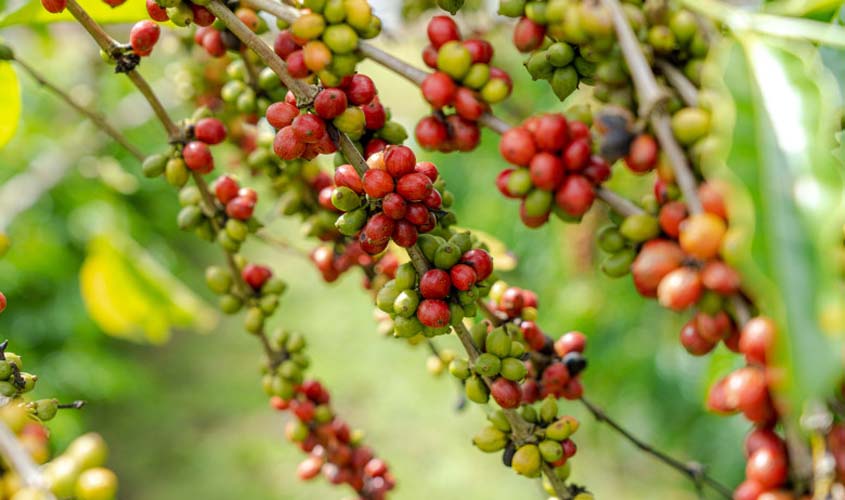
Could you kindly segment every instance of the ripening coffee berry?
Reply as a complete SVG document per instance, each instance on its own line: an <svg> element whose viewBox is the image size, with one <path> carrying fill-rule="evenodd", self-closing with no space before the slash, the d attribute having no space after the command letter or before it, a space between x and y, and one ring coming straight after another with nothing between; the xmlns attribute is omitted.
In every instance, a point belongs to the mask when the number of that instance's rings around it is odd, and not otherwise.
<svg viewBox="0 0 845 500"><path fill-rule="evenodd" d="M384 162L387 172L396 179L400 178L415 171L416 159L415 155L411 149L406 146L398 145L400 146L389 146L384 152Z"/></svg>
<svg viewBox="0 0 845 500"><path fill-rule="evenodd" d="M439 300L426 299L421 302L417 309L417 317L422 324L431 328L441 328L449 325L451 318L450 308L446 302Z"/></svg>
<svg viewBox="0 0 845 500"><path fill-rule="evenodd" d="M440 49L441 46L450 41L456 41L461 39L459 28L451 17L441 15L435 16L429 21L427 28L427 34L430 42L435 49Z"/></svg>
<svg viewBox="0 0 845 500"><path fill-rule="evenodd" d="M369 197L376 199L383 198L389 193L393 192L394 188L394 181L390 174L384 170L371 169L365 172L363 179L363 186L364 190Z"/></svg>
<svg viewBox="0 0 845 500"><path fill-rule="evenodd" d="M450 76L441 72L435 72L428 76L422 83L420 87L424 97L429 104L436 109L440 109L453 103L457 89L456 85Z"/></svg>
<svg viewBox="0 0 845 500"><path fill-rule="evenodd" d="M182 150L182 154L185 164L189 169L203 174L211 172L214 167L214 161L210 149L207 144L199 141L191 141L184 146Z"/></svg>
<svg viewBox="0 0 845 500"><path fill-rule="evenodd" d="M451 268L449 272L452 284L455 288L461 291L470 290L477 280L477 275L473 268L465 264L457 264Z"/></svg>
<svg viewBox="0 0 845 500"><path fill-rule="evenodd" d="M560 185L563 180L565 175L565 171L562 160L558 157L550 153L544 152L540 152L533 157L531 161L529 170L531 175L531 179L534 186L542 190L549 191L553 191Z"/></svg>
<svg viewBox="0 0 845 500"><path fill-rule="evenodd" d="M562 357L571 352L583 353L586 345L586 336L582 333L577 331L573 331L565 334L558 339L554 344L555 352Z"/></svg>
<svg viewBox="0 0 845 500"><path fill-rule="evenodd" d="M583 169L586 167L591 155L591 149L589 143L585 140L575 140L568 145L564 151L563 156L564 165L568 171L578 171Z"/></svg>
<svg viewBox="0 0 845 500"><path fill-rule="evenodd" d="M733 500L758 500L764 492L764 488L761 484L754 480L746 479L733 491Z"/></svg>
<svg viewBox="0 0 845 500"><path fill-rule="evenodd" d="M510 163L519 166L528 166L536 153L536 147L531 133L526 129L519 127L508 129L502 136L499 145L500 152L504 159Z"/></svg>
<svg viewBox="0 0 845 500"><path fill-rule="evenodd" d="M420 173L415 172L403 176L396 182L396 192L409 201L422 201L430 194L433 188L431 180L425 175Z"/></svg>
<svg viewBox="0 0 845 500"><path fill-rule="evenodd" d="M461 257L461 262L472 267L475 272L478 281L482 281L488 278L493 273L493 260L489 253L481 249L473 249L464 253Z"/></svg>
<svg viewBox="0 0 845 500"><path fill-rule="evenodd" d="M542 462L540 453L537 445L531 444L526 444L518 448L512 459L511 467L519 474L528 477L535 477L539 474Z"/></svg>
<svg viewBox="0 0 845 500"><path fill-rule="evenodd" d="M448 139L448 130L446 124L441 120L434 116L428 116L419 121L415 129L415 137L419 145L425 149L439 149L444 142Z"/></svg>
<svg viewBox="0 0 845 500"><path fill-rule="evenodd" d="M691 354L695 356L701 356L708 353L714 348L716 344L703 337L700 333L695 321L691 320L682 327L680 334L680 340L683 347Z"/></svg>
<svg viewBox="0 0 845 500"><path fill-rule="evenodd" d="M425 299L441 299L446 298L449 294L450 289L452 285L450 275L446 271L439 269L431 269L421 276L420 283L420 292Z"/></svg>
<svg viewBox="0 0 845 500"><path fill-rule="evenodd" d="M362 233L369 240L377 245L388 242L395 228L396 221L386 215L382 212L380 212L371 217L367 222Z"/></svg>
<svg viewBox="0 0 845 500"><path fill-rule="evenodd" d="M270 269L264 266L253 264L247 264L241 272L242 279L251 287L255 290L260 290L264 284L272 275Z"/></svg>
<svg viewBox="0 0 845 500"><path fill-rule="evenodd" d="M546 30L545 26L535 23L526 17L522 17L519 21L516 26L513 33L513 43L520 52L530 52L540 47L544 39Z"/></svg>
<svg viewBox="0 0 845 500"><path fill-rule="evenodd" d="M215 195L220 202L225 205L226 204L233 199L238 196L238 192L240 188L236 180L229 176L220 176L215 182L213 187Z"/></svg>
<svg viewBox="0 0 845 500"><path fill-rule="evenodd" d="M194 134L197 140L210 145L215 145L221 143L226 137L226 129L222 122L215 118L202 118L194 126Z"/></svg>
<svg viewBox="0 0 845 500"><path fill-rule="evenodd" d="M631 271L636 289L642 295L646 297L656 297L659 285L665 276L681 266L686 256L679 246L674 242L668 240L656 239L645 243L631 266Z"/></svg>
<svg viewBox="0 0 845 500"><path fill-rule="evenodd" d="M110 470L100 467L96 467L83 471L77 480L75 488L75 497L79 500L110 500L117 494L118 482L116 475Z"/></svg>
<svg viewBox="0 0 845 500"><path fill-rule="evenodd" d="M519 385L515 382L502 377L498 377L491 385L490 390L491 395L499 406L505 409L513 409L519 406L522 399L522 393Z"/></svg>
<svg viewBox="0 0 845 500"><path fill-rule="evenodd" d="M159 38L160 34L160 27L152 21L148 20L142 20L135 24L130 31L129 40L133 51L136 55L143 56L149 55Z"/></svg>
<svg viewBox="0 0 845 500"><path fill-rule="evenodd" d="M680 231L680 226L684 219L686 219L688 214L685 204L679 201L671 201L662 206L659 213L659 220L660 228L668 235L673 238L678 238Z"/></svg>
<svg viewBox="0 0 845 500"><path fill-rule="evenodd" d="M270 105L267 109L265 114L266 118L270 125L277 129L281 129L291 124L293 121L300 113L299 109L294 105L284 102L277 102Z"/></svg>
<svg viewBox="0 0 845 500"><path fill-rule="evenodd" d="M743 353L748 363L766 364L771 358L776 338L776 324L769 318L761 316L752 319L744 326L740 334L739 347L740 352Z"/></svg>
<svg viewBox="0 0 845 500"><path fill-rule="evenodd" d="M359 73L352 76L349 84L345 90L350 103L357 106L368 104L375 98L377 91L373 81L367 76Z"/></svg>
<svg viewBox="0 0 845 500"><path fill-rule="evenodd" d="M587 212L594 202L596 194L593 185L584 177L580 175L570 175L564 179L562 184L555 194L555 201L558 207L571 216L578 217Z"/></svg>
<svg viewBox="0 0 845 500"><path fill-rule="evenodd" d="M243 196L237 196L226 204L226 212L228 216L240 220L247 220L252 216L255 206L255 202L248 198Z"/></svg>
<svg viewBox="0 0 845 500"><path fill-rule="evenodd" d="M728 295L734 293L739 289L741 282L739 273L727 264L721 261L714 260L706 263L701 272L702 283L704 287L723 295Z"/></svg>
<svg viewBox="0 0 845 500"><path fill-rule="evenodd" d="M315 143L326 134L325 122L317 116L312 114L303 114L296 117L291 124L295 138L300 141L307 143Z"/></svg>
<svg viewBox="0 0 845 500"><path fill-rule="evenodd" d="M418 229L415 225L405 220L397 221L391 237L397 245L404 248L408 248L416 244L419 233L422 228Z"/></svg>
<svg viewBox="0 0 845 500"><path fill-rule="evenodd" d="M655 168L657 164L658 148L657 142L654 137L648 134L641 134L634 139L630 146L628 154L625 158L625 165L632 171L636 173L645 173L650 171Z"/></svg>
<svg viewBox="0 0 845 500"><path fill-rule="evenodd" d="M691 215L681 224L680 229L679 241L682 249L689 254L704 260L715 257L720 250L727 228L724 220L713 214L705 213Z"/></svg>
<svg viewBox="0 0 845 500"><path fill-rule="evenodd" d="M773 489L785 483L788 473L787 459L783 450L768 448L761 448L753 453L749 458L746 467L746 477L750 480L758 482L765 489Z"/></svg>
<svg viewBox="0 0 845 500"><path fill-rule="evenodd" d="M0 293L0 313L1 313L6 309L7 305L7 299L5 295L1 292Z"/></svg>
<svg viewBox="0 0 845 500"><path fill-rule="evenodd" d="M699 274L696 270L686 267L680 267L666 274L660 282L657 291L657 296L659 301L662 306L678 311L683 310L697 303L701 295L702 289Z"/></svg>
<svg viewBox="0 0 845 500"><path fill-rule="evenodd" d="M337 186L348 187L358 194L363 194L364 190L361 178L353 166L348 164L338 166L334 175L334 181Z"/></svg>
<svg viewBox="0 0 845 500"><path fill-rule="evenodd" d="M558 152L567 145L568 138L568 128L566 118L558 114L547 114L539 117L536 123L536 128L533 132L533 136L536 143L539 148L545 151L552 152Z"/></svg>
<svg viewBox="0 0 845 500"><path fill-rule="evenodd" d="M41 3L44 9L51 13L60 13L65 9L67 4L67 0L41 0ZM153 1L155 0L148 0Z"/></svg>

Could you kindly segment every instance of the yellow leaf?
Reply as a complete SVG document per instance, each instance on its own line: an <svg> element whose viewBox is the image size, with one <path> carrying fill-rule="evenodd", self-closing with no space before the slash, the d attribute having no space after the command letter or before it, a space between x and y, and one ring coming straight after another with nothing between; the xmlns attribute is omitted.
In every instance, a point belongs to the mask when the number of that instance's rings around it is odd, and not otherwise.
<svg viewBox="0 0 845 500"><path fill-rule="evenodd" d="M129 0L122 5L113 8L101 0L78 0L80 4L96 22L101 24L130 23L148 18L143 0ZM35 25L59 22L74 21L73 17L67 9L60 14L52 14L43 9L39 0L29 0L28 2L0 19L0 27L23 24L28 25Z"/></svg>
<svg viewBox="0 0 845 500"><path fill-rule="evenodd" d="M20 87L17 76L10 63L6 62L0 62L0 148L4 147L14 135L18 125L21 113L21 96Z"/></svg>

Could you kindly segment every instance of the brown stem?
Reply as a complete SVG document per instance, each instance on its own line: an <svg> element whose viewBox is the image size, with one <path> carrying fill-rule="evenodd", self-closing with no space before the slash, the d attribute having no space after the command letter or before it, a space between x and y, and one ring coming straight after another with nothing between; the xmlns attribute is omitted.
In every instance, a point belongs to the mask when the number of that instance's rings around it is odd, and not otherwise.
<svg viewBox="0 0 845 500"><path fill-rule="evenodd" d="M78 102L67 93L48 80L25 61L17 58L13 58L16 64L27 73L44 88L58 97L78 112L91 120L95 125L112 138L137 159L142 162L146 156L136 147L128 141L126 137L117 130L103 115L96 111L89 109Z"/></svg>
<svg viewBox="0 0 845 500"><path fill-rule="evenodd" d="M644 210L626 198L613 191L603 186L596 187L596 196L608 205L612 209L621 215L626 216L644 213Z"/></svg>
<svg viewBox="0 0 845 500"><path fill-rule="evenodd" d="M677 92L686 105L691 106L697 106L698 102L698 90L680 70L670 63L664 60L660 59L656 61L656 66L665 77L669 83Z"/></svg>
<svg viewBox="0 0 845 500"><path fill-rule="evenodd" d="M605 423L642 451L653 456L662 462L687 476L698 485L704 484L712 488L725 498L732 499L732 490L706 473L703 466L696 462L683 462L657 449L633 435L609 416L599 407L582 396L579 400L598 422Z"/></svg>

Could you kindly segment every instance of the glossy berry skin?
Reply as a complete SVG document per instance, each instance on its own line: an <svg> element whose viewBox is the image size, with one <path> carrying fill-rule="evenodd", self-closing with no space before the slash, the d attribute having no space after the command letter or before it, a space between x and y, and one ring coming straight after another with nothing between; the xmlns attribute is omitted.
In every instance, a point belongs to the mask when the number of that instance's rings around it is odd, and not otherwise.
<svg viewBox="0 0 845 500"><path fill-rule="evenodd" d="M701 295L702 289L698 272L687 267L680 267L666 274L660 282L657 291L658 300L662 306L678 311L683 310L697 303Z"/></svg>
<svg viewBox="0 0 845 500"><path fill-rule="evenodd" d="M679 241L682 249L689 254L703 260L715 257L719 252L727 227L723 219L713 214L707 213L691 215L681 224Z"/></svg>
<svg viewBox="0 0 845 500"><path fill-rule="evenodd" d="M148 20L142 20L135 24L130 31L129 41L134 53L140 56L144 56L149 55L159 38L160 34L160 27L152 21Z"/></svg>
<svg viewBox="0 0 845 500"><path fill-rule="evenodd" d="M295 137L293 130L291 126L286 126L276 133L273 145L274 153L280 158L284 160L293 160L301 157L305 150L306 145Z"/></svg>
<svg viewBox="0 0 845 500"><path fill-rule="evenodd" d="M393 192L391 192L384 197L382 203L382 209L385 214L396 220L404 219L407 213L408 205L403 197Z"/></svg>
<svg viewBox="0 0 845 500"><path fill-rule="evenodd" d="M396 179L400 178L415 171L416 159L415 155L411 149L405 146L389 146L384 153L384 162L387 172Z"/></svg>
<svg viewBox="0 0 845 500"><path fill-rule="evenodd" d="M677 238L680 233L680 226L682 222L688 215L685 204L679 201L671 201L662 206L659 213L659 223L662 230L668 235L673 238Z"/></svg>
<svg viewBox="0 0 845 500"><path fill-rule="evenodd" d="M517 408L520 404L522 399L522 391L517 383L506 379L502 377L498 377L491 385L490 390L490 394L500 407L507 409Z"/></svg>
<svg viewBox="0 0 845 500"><path fill-rule="evenodd" d="M229 217L240 220L247 220L252 216L255 204L255 202L245 197L238 196L226 204L226 212Z"/></svg>
<svg viewBox="0 0 845 500"><path fill-rule="evenodd" d="M765 489L773 489L786 482L788 471L786 456L782 450L774 450L770 448L761 448L753 453L749 458L746 467L746 477L750 480L756 481Z"/></svg>
<svg viewBox="0 0 845 500"><path fill-rule="evenodd" d="M769 448L783 452L785 449L785 445L783 441L773 430L764 428L756 428L746 436L744 447L744 451L747 459L760 449L765 448Z"/></svg>
<svg viewBox="0 0 845 500"><path fill-rule="evenodd" d="M448 296L452 285L451 281L450 274L443 270L439 269L431 269L422 275L419 286L422 297L426 299L443 299Z"/></svg>
<svg viewBox="0 0 845 500"><path fill-rule="evenodd" d="M391 175L386 170L368 169L363 176L363 188L367 195L376 199L382 198L394 190L394 181Z"/></svg>
<svg viewBox="0 0 845 500"><path fill-rule="evenodd" d="M417 309L417 317L423 325L433 328L441 328L449 325L451 315L448 304L441 300L426 299L421 302Z"/></svg>
<svg viewBox="0 0 845 500"><path fill-rule="evenodd" d="M365 118L365 127L369 130L379 130L386 124L387 116L384 106L381 105L377 98L375 98L369 103L359 108L363 111Z"/></svg>
<svg viewBox="0 0 845 500"><path fill-rule="evenodd" d="M530 52L540 47L545 36L545 27L532 21L526 17L522 17L519 21L516 26L513 33L513 42L519 52Z"/></svg>
<svg viewBox="0 0 845 500"><path fill-rule="evenodd" d="M449 272L453 286L460 291L467 291L477 282L477 275L473 268L465 264L457 264L451 268Z"/></svg>
<svg viewBox="0 0 845 500"><path fill-rule="evenodd" d="M652 135L642 134L635 138L631 144L628 154L625 159L626 166L632 171L640 174L648 172L652 170L656 167L659 148L657 142Z"/></svg>
<svg viewBox="0 0 845 500"><path fill-rule="evenodd" d="M214 161L210 149L205 143L198 141L191 141L184 146L182 150L182 155L186 165L190 169L202 173L208 173L212 171L214 166Z"/></svg>
<svg viewBox="0 0 845 500"><path fill-rule="evenodd" d="M680 334L680 340L683 347L691 354L695 356L701 356L710 352L714 348L716 344L704 338L700 333L695 322L694 321L690 321L682 327Z"/></svg>
<svg viewBox="0 0 845 500"><path fill-rule="evenodd" d="M1 313L6 309L7 305L7 299L5 295L1 292L0 293L0 313Z"/></svg>
<svg viewBox="0 0 845 500"><path fill-rule="evenodd" d="M417 203L408 203L406 212L405 219L418 226L421 226L427 223L429 219L429 211L423 204Z"/></svg>
<svg viewBox="0 0 845 500"><path fill-rule="evenodd" d="M631 266L631 271L635 287L640 294L646 297L656 297L660 282L667 274L681 266L686 256L679 246L674 241L656 239L645 243Z"/></svg>
<svg viewBox="0 0 845 500"><path fill-rule="evenodd" d="M591 149L589 143L585 140L576 140L569 144L564 151L563 158L564 164L568 171L580 171L586 167L591 155Z"/></svg>
<svg viewBox="0 0 845 500"><path fill-rule="evenodd" d="M429 40L434 48L438 49L444 44L450 41L459 40L461 38L458 26L452 18L444 15L434 16L429 22L427 29L427 33Z"/></svg>
<svg viewBox="0 0 845 500"><path fill-rule="evenodd" d="M48 12L53 13L60 13L65 9L67 4L67 0L41 0L42 7ZM153 1L155 0L148 0Z"/></svg>
<svg viewBox="0 0 845 500"><path fill-rule="evenodd" d="M439 149L445 142L448 138L448 130L445 123L435 116L428 116L419 121L415 129L415 137L419 145L424 149L433 150Z"/></svg>
<svg viewBox="0 0 845 500"><path fill-rule="evenodd" d="M377 92L373 81L368 76L358 73L353 76L349 84L345 90L350 104L358 106L368 104L375 98Z"/></svg>
<svg viewBox="0 0 845 500"><path fill-rule="evenodd" d="M346 109L348 104L347 95L340 89L329 88L321 91L315 99L314 104L315 113L324 119L332 119L342 114Z"/></svg>
<svg viewBox="0 0 845 500"><path fill-rule="evenodd" d="M592 205L595 199L595 190L590 182L584 177L580 175L571 175L566 177L562 184L555 194L555 201L559 207L571 216L578 217L587 212Z"/></svg>
<svg viewBox="0 0 845 500"><path fill-rule="evenodd" d="M210 145L215 145L221 143L226 137L226 129L222 122L215 118L202 118L194 126L194 134L197 140Z"/></svg>
<svg viewBox="0 0 845 500"><path fill-rule="evenodd" d="M431 180L424 174L414 172L403 176L396 182L396 192L409 201L422 201L430 194L433 188Z"/></svg>
<svg viewBox="0 0 845 500"><path fill-rule="evenodd" d="M748 363L765 364L771 357L776 338L776 326L772 320L765 317L756 317L747 322L741 331L739 343L739 349L744 355Z"/></svg>
<svg viewBox="0 0 845 500"><path fill-rule="evenodd" d="M485 104L475 92L465 87L458 87L455 93L453 104L457 113L466 120L477 121L483 114L487 108Z"/></svg>
<svg viewBox="0 0 845 500"><path fill-rule="evenodd" d="M429 178L434 183L437 179L439 174L437 167L433 163L426 161L421 162L417 162L414 167L414 171L422 174Z"/></svg>
<svg viewBox="0 0 845 500"><path fill-rule="evenodd" d="M267 109L265 116L270 125L277 129L281 129L291 124L296 117L301 113L297 107L286 102L277 102L270 105Z"/></svg>
<svg viewBox="0 0 845 500"><path fill-rule="evenodd" d="M555 352L562 357L571 352L583 353L586 346L586 336L582 333L577 331L573 331L565 334L556 341L554 345Z"/></svg>
<svg viewBox="0 0 845 500"><path fill-rule="evenodd" d="M272 275L270 269L264 266L253 264L247 264L241 272L242 278L247 284L255 290L259 290Z"/></svg>
<svg viewBox="0 0 845 500"><path fill-rule="evenodd" d="M207 27L212 25L216 18L206 7L192 3L190 4L193 16L193 23L201 27Z"/></svg>
<svg viewBox="0 0 845 500"><path fill-rule="evenodd" d="M493 272L493 260L489 253L481 249L471 249L463 254L461 257L461 262L470 266L475 271L477 280L480 281L487 279Z"/></svg>
<svg viewBox="0 0 845 500"><path fill-rule="evenodd" d="M420 87L424 97L429 104L436 109L440 109L453 103L457 91L457 87L451 77L441 72L435 72L428 76L422 83Z"/></svg>
<svg viewBox="0 0 845 500"><path fill-rule="evenodd" d="M231 176L221 176L214 182L214 191L217 198L221 203L226 204L237 196L240 188L237 182Z"/></svg>
<svg viewBox="0 0 845 500"><path fill-rule="evenodd" d="M361 178L353 166L348 164L338 166L334 173L334 181L337 186L343 186L351 189L358 194L364 194L364 188Z"/></svg>
<svg viewBox="0 0 845 500"><path fill-rule="evenodd" d="M528 166L536 153L536 147L531 133L523 128L518 127L507 130L502 136L499 145L499 150L504 159L513 165L522 166Z"/></svg>
<svg viewBox="0 0 845 500"><path fill-rule="evenodd" d="M376 243L376 244L385 243L389 240L394 231L396 222L382 212L374 215L369 219L364 228L363 233L368 239Z"/></svg>
<svg viewBox="0 0 845 500"><path fill-rule="evenodd" d="M411 223L404 220L397 221L391 237L396 244L401 247L406 248L413 246L417 241L419 232L417 227Z"/></svg>
<svg viewBox="0 0 845 500"><path fill-rule="evenodd" d="M755 481L746 479L735 490L733 494L733 500L757 500L763 492L764 490L763 486L759 483Z"/></svg>
<svg viewBox="0 0 845 500"><path fill-rule="evenodd" d="M312 114L303 114L296 117L291 124L295 136L297 140L307 143L315 143L323 137L326 133L326 129L325 122L317 116Z"/></svg>
<svg viewBox="0 0 845 500"><path fill-rule="evenodd" d="M533 157L530 163L530 168L531 179L534 186L542 190L551 191L555 190L563 181L565 174L564 165L560 158L550 153L544 152L540 152Z"/></svg>
<svg viewBox="0 0 845 500"><path fill-rule="evenodd" d="M739 274L731 267L722 261L710 261L702 267L701 275L702 283L704 287L723 295L729 295L739 290L741 282Z"/></svg>

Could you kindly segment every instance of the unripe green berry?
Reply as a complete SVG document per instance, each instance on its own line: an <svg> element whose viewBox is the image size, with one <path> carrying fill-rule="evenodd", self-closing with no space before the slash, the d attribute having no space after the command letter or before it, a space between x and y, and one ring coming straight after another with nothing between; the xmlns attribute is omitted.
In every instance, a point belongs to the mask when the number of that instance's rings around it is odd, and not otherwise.
<svg viewBox="0 0 845 500"><path fill-rule="evenodd" d="M537 446L533 444L527 444L520 447L513 456L511 467L519 474L529 477L534 477L539 476L541 464L541 458L539 450Z"/></svg>
<svg viewBox="0 0 845 500"><path fill-rule="evenodd" d="M359 195L349 187L341 186L334 189L331 197L333 205L338 209L344 212L349 212L358 208L361 204L361 199Z"/></svg>
<svg viewBox="0 0 845 500"><path fill-rule="evenodd" d="M467 379L470 375L469 363L466 359L462 358L456 358L450 362L449 366L449 370L452 375L461 380Z"/></svg>
<svg viewBox="0 0 845 500"><path fill-rule="evenodd" d="M610 255L601 263L601 270L610 277L621 277L627 274L630 270L631 265L636 257L636 250L628 248L616 253Z"/></svg>
<svg viewBox="0 0 845 500"><path fill-rule="evenodd" d="M527 373L527 369L524 363L518 359L513 357L507 357L502 360L501 369L501 375L506 379L517 382L523 379Z"/></svg>
<svg viewBox="0 0 845 500"><path fill-rule="evenodd" d="M511 427L509 422L502 409L496 409L490 413L486 418L499 430L507 433L511 432Z"/></svg>
<svg viewBox="0 0 845 500"><path fill-rule="evenodd" d="M186 184L189 177L189 172L184 162L181 158L172 158L167 161L165 168L165 177L168 183L176 187L180 188Z"/></svg>
<svg viewBox="0 0 845 500"><path fill-rule="evenodd" d="M489 392L487 387L483 380L476 376L472 376L466 380L465 387L465 393L468 400L479 404L486 404L489 399Z"/></svg>
<svg viewBox="0 0 845 500"><path fill-rule="evenodd" d="M346 236L353 236L365 225L367 218L366 208L361 208L345 213L338 217L335 223L335 226L340 233Z"/></svg>
<svg viewBox="0 0 845 500"><path fill-rule="evenodd" d="M457 80L461 80L468 72L472 64L472 56L469 51L460 41L452 40L444 44L439 48L437 60L438 69Z"/></svg>
<svg viewBox="0 0 845 500"><path fill-rule="evenodd" d="M247 312L244 318L244 328L250 333L257 334L263 329L265 316L261 309L257 307L251 307Z"/></svg>
<svg viewBox="0 0 845 500"><path fill-rule="evenodd" d="M400 292L397 288L396 290L395 281L391 280L384 284L377 294L376 299L376 304L379 309L387 313L393 313L393 309L394 303Z"/></svg>
<svg viewBox="0 0 845 500"><path fill-rule="evenodd" d="M647 241L656 237L660 232L660 227L657 218L651 215L644 213L630 215L625 219L620 227L620 234L629 240L637 243Z"/></svg>
<svg viewBox="0 0 845 500"><path fill-rule="evenodd" d="M541 422L545 423L549 423L555 420L557 416L558 408L556 400L553 396L547 396L543 401L540 408L540 418Z"/></svg>
<svg viewBox="0 0 845 500"><path fill-rule="evenodd" d="M510 337L503 328L499 327L491 331L487 336L485 343L485 351L501 358L507 357L509 355L512 341Z"/></svg>
<svg viewBox="0 0 845 500"><path fill-rule="evenodd" d="M404 338L410 338L422 332L423 326L416 316L407 317L397 316L394 320L394 332L397 337Z"/></svg>
<svg viewBox="0 0 845 500"><path fill-rule="evenodd" d="M48 421L55 417L58 411L58 401L55 399L42 399L34 402L34 408L36 416L43 421Z"/></svg>
<svg viewBox="0 0 845 500"><path fill-rule="evenodd" d="M539 443L538 447L543 460L549 463L555 462L562 458L564 452L562 447L559 442L547 439Z"/></svg>
<svg viewBox="0 0 845 500"><path fill-rule="evenodd" d="M597 241L599 248L608 253L614 253L622 250L627 245L627 241L615 226L611 225L605 227L600 230L597 236Z"/></svg>
<svg viewBox="0 0 845 500"><path fill-rule="evenodd" d="M411 289L416 284L417 274L411 262L406 262L398 267L394 279L396 289L401 290Z"/></svg>
<svg viewBox="0 0 845 500"><path fill-rule="evenodd" d="M327 27L323 33L322 38L323 41L333 53L342 54L350 53L356 49L358 45L358 35L353 28L346 24L335 24Z"/></svg>
<svg viewBox="0 0 845 500"><path fill-rule="evenodd" d="M473 438L473 444L481 450L481 451L489 453L500 451L507 445L508 439L507 434L492 426L484 426Z"/></svg>
<svg viewBox="0 0 845 500"><path fill-rule="evenodd" d="M221 310L226 314L233 314L239 311L243 304L241 300L237 297L230 294L226 294L221 296L218 300L218 305Z"/></svg>
<svg viewBox="0 0 845 500"><path fill-rule="evenodd" d="M420 300L418 294L413 290L407 289L409 290L403 290L399 293L394 301L393 308L393 312L399 316L408 317L414 315L419 304Z"/></svg>
<svg viewBox="0 0 845 500"><path fill-rule="evenodd" d="M490 353L481 353L474 363L474 371L480 375L490 377L496 376L499 372L502 366L501 360L496 356Z"/></svg>
<svg viewBox="0 0 845 500"><path fill-rule="evenodd" d="M532 423L536 423L538 420L538 414L535 408L529 405L524 405L521 409L520 413L525 420Z"/></svg>
<svg viewBox="0 0 845 500"><path fill-rule="evenodd" d="M682 109L673 115L672 120L672 126L673 132L677 139L684 145L690 145L710 132L710 117L709 113L700 108L690 107Z"/></svg>
<svg viewBox="0 0 845 500"><path fill-rule="evenodd" d="M145 177L152 178L157 177L164 173L168 158L162 154L154 154L146 157L142 164L142 172Z"/></svg>
<svg viewBox="0 0 845 500"><path fill-rule="evenodd" d="M435 253L433 262L436 267L440 269L449 269L459 262L462 253L459 247L452 243L447 242L439 247Z"/></svg>
<svg viewBox="0 0 845 500"><path fill-rule="evenodd" d="M503 101L509 95L510 91L507 83L502 78L493 78L488 80L486 84L481 89L480 94L483 100L488 103L493 104Z"/></svg>

